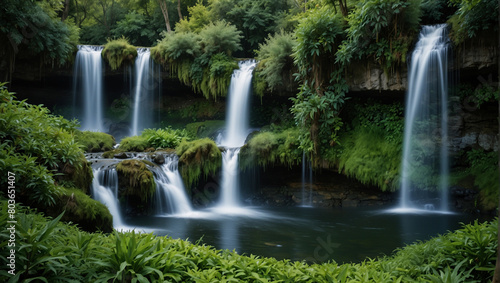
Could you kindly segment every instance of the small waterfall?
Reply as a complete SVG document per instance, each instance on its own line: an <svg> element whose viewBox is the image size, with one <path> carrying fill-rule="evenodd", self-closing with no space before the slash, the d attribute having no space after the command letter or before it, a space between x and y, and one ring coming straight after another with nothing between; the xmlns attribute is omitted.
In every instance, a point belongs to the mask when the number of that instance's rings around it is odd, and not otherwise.
<svg viewBox="0 0 500 283"><path fill-rule="evenodd" d="M234 71L231 80L228 96L228 102L226 120L226 131L221 143L226 149L222 154L222 170L221 193L221 201L220 206L225 207L235 207L239 206L239 171L238 160L240 147L244 145L249 129L249 107L248 102L251 91L252 73L256 65L255 61L244 61L239 63L239 69Z"/></svg>
<svg viewBox="0 0 500 283"><path fill-rule="evenodd" d="M138 55L135 62L135 74L134 85L132 93L134 93L133 102L133 112L131 126L131 135L139 135L143 129L153 127L154 117L154 111L155 97L154 93L158 86L158 81L156 77L159 73L153 61L150 56L150 48L138 48Z"/></svg>
<svg viewBox="0 0 500 283"><path fill-rule="evenodd" d="M192 212L192 207L186 193L182 178L178 170L178 157L175 155L171 156L166 156L166 162L161 167L161 171L157 171L156 178L157 189L155 195L155 210L157 214L184 214Z"/></svg>
<svg viewBox="0 0 500 283"><path fill-rule="evenodd" d="M447 143L448 139L448 128L447 124L448 110L448 38L446 25L438 25L434 26L423 26L419 40L413 52L410 65L405 118L405 125L403 151L401 189L401 208L413 208L410 193L412 189L411 179L413 174L423 166L427 166L432 169L432 174L440 175L439 189L441 193L440 208L443 212L448 210L448 175L449 171ZM427 175L420 178L431 178Z"/></svg>
<svg viewBox="0 0 500 283"><path fill-rule="evenodd" d="M301 191L302 196L301 205L304 206L308 207L312 206L312 179L313 173L311 164L307 160L305 152L303 152L302 165L302 193ZM310 187L309 188L309 192L307 194L306 189L307 191L306 186Z"/></svg>
<svg viewBox="0 0 500 283"><path fill-rule="evenodd" d="M116 170L113 168L104 170L102 169L93 169L94 178L92 184L91 189L91 193L94 199L102 203L107 206L110 212L113 217L113 225L115 228L123 226L123 222L118 199L118 175Z"/></svg>
<svg viewBox="0 0 500 283"><path fill-rule="evenodd" d="M104 47L98 46L79 45L77 54L75 59L74 76L74 101L75 105L82 105L83 109L83 113L80 113L81 127L82 130L100 131L105 131L104 127L103 112L103 70L101 53Z"/></svg>

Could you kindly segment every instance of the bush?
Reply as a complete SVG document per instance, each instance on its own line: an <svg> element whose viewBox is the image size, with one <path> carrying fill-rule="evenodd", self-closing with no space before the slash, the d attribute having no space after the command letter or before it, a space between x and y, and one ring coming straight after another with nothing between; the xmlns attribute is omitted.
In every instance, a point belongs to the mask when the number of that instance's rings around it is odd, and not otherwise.
<svg viewBox="0 0 500 283"><path fill-rule="evenodd" d="M198 139L200 140L190 141L183 140L176 149L176 152L179 157L179 169L185 183L188 188L193 184L197 184L202 173L205 178L210 174L215 174L216 170L221 166L222 158L221 152L213 140L208 138Z"/></svg>
<svg viewBox="0 0 500 283"><path fill-rule="evenodd" d="M124 138L120 144L119 150L124 151L144 151L150 149L156 149L160 148L165 149L169 148L172 149L178 146L182 139L190 139L189 132L185 130L178 130L169 127L162 129L146 129L142 132L140 136L135 136Z"/></svg>
<svg viewBox="0 0 500 283"><path fill-rule="evenodd" d="M292 87L293 83L292 76L294 72L293 60L292 55L296 42L294 35L291 33L286 33L281 31L272 36L270 35L263 44L259 44L259 50L257 50L257 57L258 65L256 69L256 76L259 76L259 79L264 81L266 86L265 90L273 91L288 86ZM257 93L262 97L264 89L263 89Z"/></svg>
<svg viewBox="0 0 500 283"><path fill-rule="evenodd" d="M150 145L146 137L142 136L134 136L130 137L127 137L123 139L120 143L119 148L121 151L135 151L139 152L144 151L149 148L150 148Z"/></svg>
<svg viewBox="0 0 500 283"><path fill-rule="evenodd" d="M497 1L492 0L472 1L466 1L452 0L451 3L458 7L457 12L447 22L451 24L451 28L450 36L456 45L457 45L463 42L468 38L474 38L475 36L483 31L489 31L494 32L498 31L498 17L499 9Z"/></svg>
<svg viewBox="0 0 500 283"><path fill-rule="evenodd" d="M128 64L133 64L137 55L137 50L135 46L130 45L126 38L122 37L122 38L112 40L108 39L106 44L102 52L102 57L107 60L113 70L118 69L124 61Z"/></svg>

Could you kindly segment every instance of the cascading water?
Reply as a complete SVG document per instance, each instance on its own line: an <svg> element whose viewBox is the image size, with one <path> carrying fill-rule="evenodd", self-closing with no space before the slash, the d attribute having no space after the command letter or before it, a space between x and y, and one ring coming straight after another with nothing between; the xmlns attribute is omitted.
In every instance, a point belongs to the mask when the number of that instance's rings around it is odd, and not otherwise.
<svg viewBox="0 0 500 283"><path fill-rule="evenodd" d="M120 210L118 198L118 175L115 169L114 168L110 169L93 169L94 179L91 188L91 193L94 199L102 203L107 206L110 212L113 217L113 226L116 228L123 226L123 222L122 217Z"/></svg>
<svg viewBox="0 0 500 283"><path fill-rule="evenodd" d="M83 113L80 113L81 127L84 130L99 131L105 131L104 127L103 112L103 70L101 53L104 47L100 46L79 45L77 54L75 59L74 76L74 100L75 106L79 104L83 106Z"/></svg>
<svg viewBox="0 0 500 283"><path fill-rule="evenodd" d="M303 152L302 165L302 196L301 205L307 207L313 206L312 205L312 168L311 164L308 164L305 152ZM309 188L309 192L306 192L306 186L307 184Z"/></svg>
<svg viewBox="0 0 500 283"><path fill-rule="evenodd" d="M402 168L401 191L401 209L416 208L411 200L410 193L412 186L412 180L416 179L416 174L423 175L422 168L428 168L423 178L430 178L434 173L439 176L439 189L441 193L440 207L441 211L448 211L448 151L447 147L448 133L447 119L448 113L448 46L447 25L438 25L434 26L423 26L419 40L412 55L410 67L406 107Z"/></svg>
<svg viewBox="0 0 500 283"><path fill-rule="evenodd" d="M150 56L150 48L138 48L138 55L135 62L135 76L133 92L134 93L133 104L133 112L131 125L131 135L139 135L141 131L148 127L152 127L154 118L154 111L152 111L155 100L154 92L158 85L159 80L156 79L156 75L159 73L156 66Z"/></svg>
<svg viewBox="0 0 500 283"><path fill-rule="evenodd" d="M255 61L244 61L239 63L239 69L234 71L231 80L228 96L228 104L226 120L226 131L221 143L226 149L222 154L222 170L221 193L221 201L220 206L225 207L235 207L239 206L239 198L238 194L239 190L238 156L239 158L240 147L244 145L249 129L249 108L248 101L251 90L252 72L256 65Z"/></svg>
<svg viewBox="0 0 500 283"><path fill-rule="evenodd" d="M161 167L161 171L157 172L156 181L157 187L155 195L156 211L157 214L184 214L192 212L192 207L186 193L182 179L178 170L178 156L167 156L165 163Z"/></svg>

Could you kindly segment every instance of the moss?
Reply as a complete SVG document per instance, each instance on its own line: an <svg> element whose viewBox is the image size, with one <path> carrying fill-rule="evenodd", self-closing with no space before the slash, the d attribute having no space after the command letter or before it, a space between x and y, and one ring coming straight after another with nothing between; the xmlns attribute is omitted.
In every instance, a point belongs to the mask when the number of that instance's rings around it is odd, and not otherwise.
<svg viewBox="0 0 500 283"><path fill-rule="evenodd" d="M91 185L93 178L92 168L87 160L83 154L81 154L80 160L77 161L77 163L72 164L68 162L63 165L59 171L54 177L60 183L64 184L68 187L73 187L77 188L86 193L87 193Z"/></svg>
<svg viewBox="0 0 500 283"><path fill-rule="evenodd" d="M398 184L401 161L401 144L386 140L382 131L377 128L369 129L362 127L358 127L341 137L342 148L337 159L338 163L339 171L350 177L352 177L364 184L376 185L383 190L395 190Z"/></svg>
<svg viewBox="0 0 500 283"><path fill-rule="evenodd" d="M176 149L177 154L179 157L179 168L184 181L187 187L191 187L192 184L197 184L202 173L205 178L210 174L215 174L216 170L220 168L221 164L221 153L214 141L208 138L188 142L184 140Z"/></svg>
<svg viewBox="0 0 500 283"><path fill-rule="evenodd" d="M120 39L109 40L109 39L102 52L103 57L110 65L113 70L117 69L121 66L124 61L129 64L133 64L135 59L137 56L137 50L135 46L130 45L126 38L118 38Z"/></svg>
<svg viewBox="0 0 500 283"><path fill-rule="evenodd" d="M133 137L128 137L123 139L120 144L119 149L123 151L144 151L148 148L150 147L149 143L146 137L142 136L131 136Z"/></svg>
<svg viewBox="0 0 500 283"><path fill-rule="evenodd" d="M250 139L247 145L243 146L240 152L240 167L245 169L246 168L257 165L265 167L268 165L278 165L290 166L300 163L302 158L302 150L298 148L300 144L299 139L299 130L295 128L291 128L277 133L273 132L265 132L259 133Z"/></svg>
<svg viewBox="0 0 500 283"><path fill-rule="evenodd" d="M65 213L62 220L76 223L84 230L92 232L96 231L111 232L113 228L112 221L112 216L105 205L93 199L78 189L63 189L63 192L60 197L58 204L61 211L65 211Z"/></svg>
<svg viewBox="0 0 500 283"><path fill-rule="evenodd" d="M127 197L133 200L135 204L146 204L153 195L156 189L156 185L153 174L147 167L144 162L137 160L129 159L118 163L116 167L118 174L120 190L119 193L119 197Z"/></svg>
<svg viewBox="0 0 500 283"><path fill-rule="evenodd" d="M75 131L75 139L78 143L82 145L85 152L102 152L112 150L114 145L116 144L114 137L108 134L99 132L85 131Z"/></svg>
<svg viewBox="0 0 500 283"><path fill-rule="evenodd" d="M186 129L191 135L196 136L199 138L204 138L214 136L218 130L224 127L225 121L221 120L212 120L208 121L198 122L188 124L186 125Z"/></svg>

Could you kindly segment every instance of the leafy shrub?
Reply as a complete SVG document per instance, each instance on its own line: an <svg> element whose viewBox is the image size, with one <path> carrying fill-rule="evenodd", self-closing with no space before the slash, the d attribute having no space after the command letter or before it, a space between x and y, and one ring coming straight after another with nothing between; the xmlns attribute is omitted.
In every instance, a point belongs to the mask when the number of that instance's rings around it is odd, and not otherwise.
<svg viewBox="0 0 500 283"><path fill-rule="evenodd" d="M353 59L360 59L366 57L372 58L377 62L386 70L405 62L407 53L416 33L419 28L420 14L420 1L412 0L372 0L374 1L359 2L355 9L348 17L349 27L347 31L348 36L348 40L343 43L337 55L337 60L345 64L349 62Z"/></svg>
<svg viewBox="0 0 500 283"><path fill-rule="evenodd" d="M474 177L474 184L479 188L480 192L481 204L485 210L493 210L498 206L499 190L498 161L498 152L486 152L482 150L472 150L467 153L467 160L470 166L464 173Z"/></svg>
<svg viewBox="0 0 500 283"><path fill-rule="evenodd" d="M256 51L258 64L255 75L265 82L265 87L261 87L262 89L258 94L262 97L264 89L265 90L273 91L281 87L293 85L292 76L294 72L293 59L291 56L296 42L293 34L281 31L272 36L270 35L263 44L259 44L259 50Z"/></svg>
<svg viewBox="0 0 500 283"><path fill-rule="evenodd" d="M458 8L457 12L448 21L451 25L452 29L450 33L450 36L457 45L461 43L468 38L473 38L482 31L491 30L498 31L498 2L493 0L473 1L467 1L451 0L450 2Z"/></svg>
<svg viewBox="0 0 500 283"><path fill-rule="evenodd" d="M99 132L85 131L75 131L75 139L78 143L82 145L86 153L87 152L102 152L112 150L116 143L114 137L108 134Z"/></svg>
<svg viewBox="0 0 500 283"><path fill-rule="evenodd" d="M229 85L232 72L238 67L235 61L230 57L233 52L241 49L239 44L241 36L239 31L233 26L223 21L218 21L207 25L197 33L190 32L164 33L164 38L151 51L154 59L164 64L168 64L172 73L176 74L179 79L183 84L191 86L196 92L200 92L207 98L212 97L216 99L219 96L225 96Z"/></svg>
<svg viewBox="0 0 500 283"><path fill-rule="evenodd" d="M160 148L164 149L169 148L173 149L177 147L183 138L190 139L188 131L184 130L178 130L169 127L162 129L146 129L142 132L140 136L135 136L124 138L120 144L119 149L122 151L144 151L151 148L155 149Z"/></svg>
<svg viewBox="0 0 500 283"><path fill-rule="evenodd" d="M106 59L110 65L113 70L118 69L124 61L128 64L133 64L135 59L137 56L137 50L135 46L130 45L126 38L122 37L122 38L112 40L108 39L106 44L102 52L102 57Z"/></svg>
<svg viewBox="0 0 500 283"><path fill-rule="evenodd" d="M180 172L187 187L189 187L193 184L197 184L202 172L205 178L210 174L215 174L216 170L221 166L221 153L214 141L208 138L191 141L183 140L176 149L176 152L179 157L179 166Z"/></svg>

